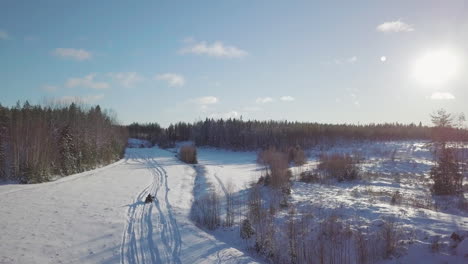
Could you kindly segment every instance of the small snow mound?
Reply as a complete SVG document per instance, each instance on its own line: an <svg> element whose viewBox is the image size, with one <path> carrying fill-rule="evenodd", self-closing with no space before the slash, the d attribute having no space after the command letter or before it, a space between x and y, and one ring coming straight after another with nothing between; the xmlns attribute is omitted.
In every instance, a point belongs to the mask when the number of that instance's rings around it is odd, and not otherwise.
<svg viewBox="0 0 468 264"><path fill-rule="evenodd" d="M462 256L466 258L468 258L468 238L466 238L461 242L459 243L456 249L456 251L458 256Z"/></svg>

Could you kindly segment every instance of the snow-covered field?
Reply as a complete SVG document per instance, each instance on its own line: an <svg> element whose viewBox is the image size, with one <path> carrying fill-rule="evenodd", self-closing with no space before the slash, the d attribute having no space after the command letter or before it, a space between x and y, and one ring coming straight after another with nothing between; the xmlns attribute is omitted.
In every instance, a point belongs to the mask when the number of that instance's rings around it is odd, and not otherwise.
<svg viewBox="0 0 468 264"><path fill-rule="evenodd" d="M263 172L263 167L256 164L257 153L253 152L236 152L211 148L198 148L199 165L188 165L181 162L175 157L175 150L168 151L157 148L141 148L146 143L133 140L124 160L96 170L66 177L50 183L28 185L6 184L0 187L0 263L237 263L261 263L266 261L248 248L250 244L239 238L239 222L244 212L240 211L234 227L222 227L214 231L205 230L198 227L191 221L189 216L193 200L202 195L209 189L214 190L222 196L227 192L233 192L239 200ZM363 157L362 167L365 172L364 180L348 183L313 184L294 181L289 201L297 210L298 215L307 211L312 213L317 221L333 214L352 226L373 228L381 225L383 219L393 219L404 242L400 256L382 262L405 263L468 263L468 259L462 256L468 253L468 238L457 246L450 238L451 232L468 233L468 213L452 201L436 200L430 195L427 174L432 164L432 157L424 142L395 142L342 144L329 148L323 147L309 150L310 159L307 165L291 168L295 176L315 166L317 157L322 152L334 152L358 154ZM142 203L148 193L156 194L156 202L148 204ZM277 212L277 222L286 221L288 210ZM399 203L391 204L391 197L397 190L402 194ZM438 253L431 250L435 240L438 246Z"/></svg>
<svg viewBox="0 0 468 264"><path fill-rule="evenodd" d="M297 214L305 213L314 215L317 223L331 216L336 216L344 223L352 227L366 228L367 232L378 232L384 222L391 222L395 227L395 231L400 241L394 257L378 260L379 262L402 263L419 263L422 259L426 263L468 263L468 258L464 257L468 252L465 244L459 244L450 237L453 232L468 237L468 211L460 205L458 199L445 199L433 197L430 192L429 170L434 163L432 155L426 142L397 141L395 142L359 142L340 144L330 147L319 147L309 150L309 161L306 165L291 168L296 179L293 182L289 203L297 210ZM263 168L256 164L256 152L235 152L210 148L198 148L200 165L205 168L205 179L222 195L226 187L234 182L236 192L249 187L250 183L255 182L262 173ZM348 153L362 157L361 167L364 175L363 180L347 183L312 184L298 181L299 173L316 167L318 156L322 153ZM228 229L223 233L222 229L212 233L221 236L229 236L231 243L239 245L242 250L248 250L247 245L239 241L238 233ZM276 221L285 223L289 209L285 209L277 214ZM398 190L397 200L392 204L392 198Z"/></svg>
<svg viewBox="0 0 468 264"><path fill-rule="evenodd" d="M112 165L88 172L63 178L54 182L31 185L0 185L0 263L171 263L249 263L256 262L243 253L193 225L188 216L191 205L195 173L193 167L179 162L172 153L156 148L127 149L126 158ZM156 195L156 202L147 205L142 202L149 192Z"/></svg>

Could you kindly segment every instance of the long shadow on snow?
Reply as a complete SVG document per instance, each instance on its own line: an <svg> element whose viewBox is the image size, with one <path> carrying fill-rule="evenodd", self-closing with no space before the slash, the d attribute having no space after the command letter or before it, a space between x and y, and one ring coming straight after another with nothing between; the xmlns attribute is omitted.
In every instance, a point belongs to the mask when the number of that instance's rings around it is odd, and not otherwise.
<svg viewBox="0 0 468 264"><path fill-rule="evenodd" d="M221 251L224 249L233 248L243 253L247 256L252 258L259 262L261 262L257 255L253 254L250 252L246 252L244 248L238 245L233 244L229 237L221 235L220 232L209 230L199 225L193 221L193 216L197 213L197 209L192 201L190 213L190 219L193 223L195 227L200 229L214 237L218 241L222 242L224 245L214 243L215 247L204 255L204 258L208 256L212 253L218 253L218 258L220 258L219 253ZM194 199L202 197L208 193L208 191L213 190L214 188L211 183L208 182L205 176L206 174L206 169L204 165L193 165L196 173L193 191L193 195ZM244 189L232 194L235 201L243 201L247 195L250 189ZM246 263L250 263L248 260Z"/></svg>

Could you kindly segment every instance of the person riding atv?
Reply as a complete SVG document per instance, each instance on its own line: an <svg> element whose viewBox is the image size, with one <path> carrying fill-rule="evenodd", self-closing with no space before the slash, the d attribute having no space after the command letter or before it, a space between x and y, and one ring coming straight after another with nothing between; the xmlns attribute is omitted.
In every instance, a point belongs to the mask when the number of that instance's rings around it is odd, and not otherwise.
<svg viewBox="0 0 468 264"><path fill-rule="evenodd" d="M155 197L156 196L153 196L150 194L149 193L145 200L145 203L152 203L154 201Z"/></svg>

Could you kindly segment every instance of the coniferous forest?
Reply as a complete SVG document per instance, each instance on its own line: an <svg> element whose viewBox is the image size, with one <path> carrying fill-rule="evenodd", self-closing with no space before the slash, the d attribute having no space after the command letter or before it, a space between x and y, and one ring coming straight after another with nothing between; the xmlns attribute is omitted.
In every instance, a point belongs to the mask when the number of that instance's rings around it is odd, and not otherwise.
<svg viewBox="0 0 468 264"><path fill-rule="evenodd" d="M178 122L162 129L157 123L143 124L136 123L128 125L130 136L149 140L154 144L158 144L163 147L168 146L177 141L193 140L197 146L210 146L238 150L249 150L266 149L272 146L283 149L298 145L304 148L311 147L319 144L333 144L341 140L417 140L431 140L433 128L420 124L405 124L395 123L359 125L353 124L327 124L300 122L276 121L258 121L254 120L244 121L240 119L207 119L193 123ZM468 140L468 132L463 129L452 128L448 134L452 140L463 141Z"/></svg>
<svg viewBox="0 0 468 264"><path fill-rule="evenodd" d="M114 117L105 111L101 110L100 106L84 107L73 103L67 106L63 105L49 106L31 105L27 101L21 106L19 102L15 107L8 108L0 106L0 179L16 181L23 183L34 183L48 181L53 177L69 175L91 169L108 164L119 159L123 156L128 137L127 128L122 126L118 125Z"/></svg>
<svg viewBox="0 0 468 264"><path fill-rule="evenodd" d="M305 148L312 147L318 144L334 144L340 141L355 140L430 140L434 131L433 127L413 124L368 124L364 125L346 124L328 124L280 121L263 121L235 119L208 119L192 123L179 122L164 128L156 123L139 124L135 123L127 126L119 125L114 114L101 110L100 106L85 107L77 104L48 106L32 105L27 100L22 106L19 102L13 107L0 107L0 179L16 181L23 183L34 183L47 181L53 178L72 174L92 169L115 161L123 157L128 137L145 139L164 148L173 146L175 142L191 140L198 146L209 146L237 150L257 150L275 147L283 150L298 146ZM450 128L448 140L467 141L468 133L465 129Z"/></svg>

